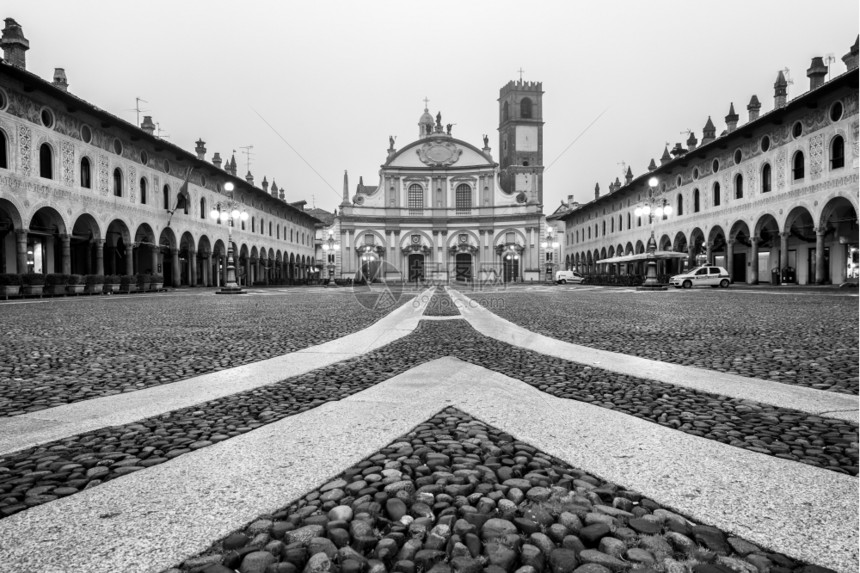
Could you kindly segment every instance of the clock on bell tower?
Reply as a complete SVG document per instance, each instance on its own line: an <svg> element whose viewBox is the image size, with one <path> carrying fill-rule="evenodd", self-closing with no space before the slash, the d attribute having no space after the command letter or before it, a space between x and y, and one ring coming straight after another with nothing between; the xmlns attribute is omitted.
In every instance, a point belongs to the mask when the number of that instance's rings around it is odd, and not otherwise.
<svg viewBox="0 0 860 573"><path fill-rule="evenodd" d="M521 80L511 81L500 90L499 105L500 118L499 123L499 147L502 190L510 194L525 193L526 202L543 204L543 156L542 83Z"/></svg>

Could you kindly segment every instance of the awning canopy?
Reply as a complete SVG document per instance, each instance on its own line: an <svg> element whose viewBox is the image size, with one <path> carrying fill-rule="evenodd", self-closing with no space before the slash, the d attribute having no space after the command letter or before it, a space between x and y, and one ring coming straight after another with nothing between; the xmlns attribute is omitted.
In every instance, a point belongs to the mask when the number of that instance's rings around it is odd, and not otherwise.
<svg viewBox="0 0 860 573"><path fill-rule="evenodd" d="M642 261L650 259L660 260L675 259L685 259L689 257L687 253L671 251L661 251L657 250L652 254L646 253L618 256L599 260L595 262L597 264L612 263L624 263Z"/></svg>

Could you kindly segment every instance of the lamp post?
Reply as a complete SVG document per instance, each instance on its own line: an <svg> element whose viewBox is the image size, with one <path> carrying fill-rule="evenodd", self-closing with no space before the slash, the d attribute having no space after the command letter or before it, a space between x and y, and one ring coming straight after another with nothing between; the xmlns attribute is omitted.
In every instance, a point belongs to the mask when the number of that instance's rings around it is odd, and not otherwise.
<svg viewBox="0 0 860 573"><path fill-rule="evenodd" d="M547 264L548 276L547 281L552 282L553 275L552 271L555 264L555 253L559 246L559 243L553 235L553 227L548 227L545 241L541 242L541 248L545 251L551 248L551 261Z"/></svg>
<svg viewBox="0 0 860 573"><path fill-rule="evenodd" d="M654 230L654 223L655 219L667 217L671 216L673 209L667 202L665 198L658 199L654 196L656 188L659 182L656 177L651 177L648 182L649 187L648 194L648 201L641 207L637 207L634 211L635 217L648 216L651 229L650 237L648 241L646 249L647 257L647 265L646 278L643 284L638 288L642 290L666 290L666 287L660 284L657 279L656 262L656 255L657 245Z"/></svg>
<svg viewBox="0 0 860 573"><path fill-rule="evenodd" d="M226 284L215 294L244 294L245 292L236 282L232 237L232 228L237 220L247 221L248 217L248 213L244 210L239 202L234 200L232 195L234 188L233 182L226 182L223 189L229 194L229 198L215 204L210 212L210 217L214 220L219 220L227 226L228 230L227 261L227 277Z"/></svg>
<svg viewBox="0 0 860 573"><path fill-rule="evenodd" d="M333 287L337 286L334 280L335 262L335 253L340 250L340 245L335 242L332 229L328 230L328 237L327 241L323 243L322 247L326 255L326 259L329 277L326 287Z"/></svg>

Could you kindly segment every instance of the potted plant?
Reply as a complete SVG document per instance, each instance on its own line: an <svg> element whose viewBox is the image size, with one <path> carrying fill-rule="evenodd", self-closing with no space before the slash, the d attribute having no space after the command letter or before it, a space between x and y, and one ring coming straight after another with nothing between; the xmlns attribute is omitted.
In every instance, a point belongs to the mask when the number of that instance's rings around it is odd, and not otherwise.
<svg viewBox="0 0 860 573"><path fill-rule="evenodd" d="M22 282L22 278L19 274L4 273L0 275L0 294L3 294L7 299L10 295L13 296L18 295L20 291Z"/></svg>
<svg viewBox="0 0 860 573"><path fill-rule="evenodd" d="M137 292L137 287L134 275L122 275L120 278L120 292L127 293Z"/></svg>
<svg viewBox="0 0 860 573"><path fill-rule="evenodd" d="M150 281L150 275L141 273L136 275L135 280L137 287L138 291L143 292L147 291L149 289Z"/></svg>
<svg viewBox="0 0 860 573"><path fill-rule="evenodd" d="M79 294L83 293L85 287L83 275L77 274L72 274L68 276L68 281L66 287L66 294Z"/></svg>
<svg viewBox="0 0 860 573"><path fill-rule="evenodd" d="M46 275L45 280L45 284L46 288L45 293L55 295L65 294L66 290L66 285L68 284L69 276L61 273L51 273Z"/></svg>
<svg viewBox="0 0 860 573"><path fill-rule="evenodd" d="M38 273L29 273L22 276L23 280L22 295L42 295L45 281L45 275Z"/></svg>
<svg viewBox="0 0 860 573"><path fill-rule="evenodd" d="M114 293L119 291L120 285L120 275L106 275L104 278L104 292L109 293Z"/></svg>
<svg viewBox="0 0 860 573"><path fill-rule="evenodd" d="M163 287L163 275L157 274L151 274L150 277L150 290L157 291L161 290Z"/></svg>
<svg viewBox="0 0 860 573"><path fill-rule="evenodd" d="M94 275L90 274L85 276L85 292L91 294L102 294L105 282L105 275Z"/></svg>

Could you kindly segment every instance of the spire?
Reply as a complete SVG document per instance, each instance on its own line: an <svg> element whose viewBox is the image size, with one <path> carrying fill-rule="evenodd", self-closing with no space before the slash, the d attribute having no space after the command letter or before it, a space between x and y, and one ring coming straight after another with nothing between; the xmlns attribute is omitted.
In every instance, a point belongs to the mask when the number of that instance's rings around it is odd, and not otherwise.
<svg viewBox="0 0 860 573"><path fill-rule="evenodd" d="M648 167L648 171L652 171L658 168L657 167L655 160L652 158L650 162Z"/></svg>
<svg viewBox="0 0 860 573"><path fill-rule="evenodd" d="M749 113L749 121L751 122L758 119L760 110L761 108L761 104L758 99L756 95L753 95L750 100L747 109Z"/></svg>
<svg viewBox="0 0 860 573"><path fill-rule="evenodd" d="M774 85L774 105L775 109L783 108L786 104L787 96L787 88L788 84L782 70L778 74L777 79Z"/></svg>
<svg viewBox="0 0 860 573"><path fill-rule="evenodd" d="M245 177L245 179L249 184L253 185L254 183L254 178L252 174L249 169Z"/></svg>
<svg viewBox="0 0 860 573"><path fill-rule="evenodd" d="M265 175L261 183L261 185L263 190L268 193L268 190L269 184Z"/></svg>
<svg viewBox="0 0 860 573"><path fill-rule="evenodd" d="M625 184L629 184L633 179L634 178L631 167L629 165L625 177Z"/></svg>
<svg viewBox="0 0 860 573"><path fill-rule="evenodd" d="M342 201L341 206L349 205L349 194L348 175L348 171L344 170L343 184L342 197Z"/></svg>
<svg viewBox="0 0 860 573"><path fill-rule="evenodd" d="M271 190L271 195L276 198L278 197L278 187L274 179L273 180Z"/></svg>
<svg viewBox="0 0 860 573"><path fill-rule="evenodd" d="M842 58L842 60L846 66L848 72L858 68L858 49L860 49L860 34L857 39L846 54Z"/></svg>
<svg viewBox="0 0 860 573"><path fill-rule="evenodd" d="M595 200L599 198L600 192L599 183L595 183L594 194L594 196Z"/></svg>
<svg viewBox="0 0 860 573"><path fill-rule="evenodd" d="M732 132L736 129L739 118L733 106L733 101L730 105L730 109L728 114L725 118L728 133Z"/></svg>
<svg viewBox="0 0 860 573"><path fill-rule="evenodd" d="M689 152L695 149L698 143L698 141L694 133L694 132L691 131L687 140L686 139L686 144Z"/></svg>
<svg viewBox="0 0 860 573"><path fill-rule="evenodd" d="M668 147L664 145L664 151L661 157L660 161L661 165L665 165L665 164L670 162L672 159L669 153Z"/></svg>
<svg viewBox="0 0 860 573"><path fill-rule="evenodd" d="M702 145L709 143L715 139L716 129L712 121L710 116L709 116L705 126L704 125L703 132Z"/></svg>

